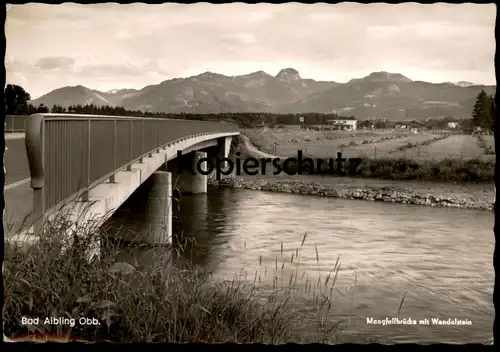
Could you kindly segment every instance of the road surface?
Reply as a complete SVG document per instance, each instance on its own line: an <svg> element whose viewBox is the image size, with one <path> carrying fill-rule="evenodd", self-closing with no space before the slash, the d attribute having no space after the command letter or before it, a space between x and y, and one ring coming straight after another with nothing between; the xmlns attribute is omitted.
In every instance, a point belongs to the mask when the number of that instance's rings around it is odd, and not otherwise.
<svg viewBox="0 0 500 352"><path fill-rule="evenodd" d="M5 155L4 163L6 170L4 193L6 210L5 208L4 226L6 237L11 235L16 231L20 229L24 219L26 226L31 222L27 218L32 209L32 190L30 187L30 175L25 146L24 133L9 133L5 135L5 142L8 149Z"/></svg>

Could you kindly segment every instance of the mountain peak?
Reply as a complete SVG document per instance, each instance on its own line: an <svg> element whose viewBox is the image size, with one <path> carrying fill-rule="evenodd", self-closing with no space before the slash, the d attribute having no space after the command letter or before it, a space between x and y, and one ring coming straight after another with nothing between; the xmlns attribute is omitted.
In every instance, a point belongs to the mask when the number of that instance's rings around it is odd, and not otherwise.
<svg viewBox="0 0 500 352"><path fill-rule="evenodd" d="M125 94L137 92L137 89L127 88L124 88L120 89L112 89L105 92L103 93L111 94L115 94L113 95L120 94ZM98 92L97 90L96 92Z"/></svg>
<svg viewBox="0 0 500 352"><path fill-rule="evenodd" d="M204 72L195 76L191 76L193 77L210 78L215 76L218 75L209 71L205 71L207 72Z"/></svg>
<svg viewBox="0 0 500 352"><path fill-rule="evenodd" d="M301 78L298 71L292 68L284 68L286 69L281 69L277 75L276 76L277 79L289 81L293 80L297 80L301 79Z"/></svg>
<svg viewBox="0 0 500 352"><path fill-rule="evenodd" d="M466 87L474 85L474 83L467 81L460 81L455 83L456 85L462 87Z"/></svg>
<svg viewBox="0 0 500 352"><path fill-rule="evenodd" d="M247 74L236 76L232 76L235 77L272 77L272 76L261 70Z"/></svg>
<svg viewBox="0 0 500 352"><path fill-rule="evenodd" d="M447 81L442 84L454 85L460 87L467 87L475 85L474 83L467 81L461 81L455 82Z"/></svg>
<svg viewBox="0 0 500 352"><path fill-rule="evenodd" d="M70 86L59 88L53 91L67 90L70 90L74 92L84 92L91 91L90 89L82 85L77 85L73 86Z"/></svg>
<svg viewBox="0 0 500 352"><path fill-rule="evenodd" d="M265 72L261 70L254 72L249 75L260 76L268 76L270 75Z"/></svg>
<svg viewBox="0 0 500 352"><path fill-rule="evenodd" d="M413 81L403 75L398 73L391 73L384 71L381 71L377 72L373 72L367 76L361 79L365 81L378 82L411 82Z"/></svg>
<svg viewBox="0 0 500 352"><path fill-rule="evenodd" d="M210 71L206 71L198 75L197 77L204 77L209 78L216 77L220 77L224 76L224 75L217 73L215 73Z"/></svg>

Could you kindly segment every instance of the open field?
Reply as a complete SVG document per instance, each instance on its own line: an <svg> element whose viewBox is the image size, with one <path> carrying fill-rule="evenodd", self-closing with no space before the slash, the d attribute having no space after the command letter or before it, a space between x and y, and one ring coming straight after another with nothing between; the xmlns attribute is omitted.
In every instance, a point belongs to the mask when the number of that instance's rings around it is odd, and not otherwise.
<svg viewBox="0 0 500 352"><path fill-rule="evenodd" d="M484 151L478 144L474 136L468 135L451 135L446 138L432 143L428 145L423 145L409 149L405 151L398 151L390 154L396 157L402 157L427 160L440 160L448 158L465 160L481 158L486 160L491 159L489 155L484 155Z"/></svg>
<svg viewBox="0 0 500 352"><path fill-rule="evenodd" d="M305 131L293 128L285 129L247 129L246 133L254 144L260 149L270 154L286 157L295 155L299 149L309 156L322 158L333 157L341 151L345 157L366 157L375 159L382 158L400 158L422 160L428 160L457 159L466 160L478 158L486 160L494 160L494 155L485 155L484 148L480 147L475 137L471 135L455 135L444 136L425 131L414 134L408 132L392 130L374 131L358 131L354 132L342 131ZM494 147L494 140L492 135L483 136L486 145Z"/></svg>
<svg viewBox="0 0 500 352"><path fill-rule="evenodd" d="M414 145L433 140L438 137L429 133L412 134L406 134L401 138L388 140L372 144L367 144L359 146L343 148L343 154L347 157L358 157L381 158L394 157L393 153L399 148L404 146L410 143Z"/></svg>
<svg viewBox="0 0 500 352"><path fill-rule="evenodd" d="M297 150L301 150L306 154L313 157L319 157L323 158L335 156L337 152L341 152L347 157L352 157L363 156L376 158L388 156L390 152L404 145L409 142L414 143L419 143L437 138L437 136L430 133L411 134L407 132L390 130L380 131L358 131L354 132L342 131L306 131L295 129L282 129L278 130L266 129L248 129L246 132L253 144L263 151L275 155L284 157L296 155Z"/></svg>
<svg viewBox="0 0 500 352"><path fill-rule="evenodd" d="M337 152L341 152L349 154L367 154L374 153L375 146L382 146L383 150L390 150L391 146L396 147L405 143L405 140L417 141L435 138L435 136L427 133L423 136L419 135L411 135L406 132L394 131L390 130L377 132L371 131L359 131L355 132L343 131L305 131L298 129L249 129L245 132L254 145L263 151L274 155L285 156L291 156L296 155L297 150L302 150L304 153L314 157L326 157L335 156ZM386 145L390 147L383 147Z"/></svg>

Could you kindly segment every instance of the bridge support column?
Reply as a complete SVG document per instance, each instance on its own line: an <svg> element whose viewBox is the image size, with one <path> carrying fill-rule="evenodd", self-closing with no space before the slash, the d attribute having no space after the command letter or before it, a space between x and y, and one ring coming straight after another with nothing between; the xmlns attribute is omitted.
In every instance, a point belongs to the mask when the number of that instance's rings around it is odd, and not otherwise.
<svg viewBox="0 0 500 352"><path fill-rule="evenodd" d="M196 151L183 156L184 160L175 160L179 163L187 162L191 163L191 167L195 174L191 174L191 172L187 170L183 170L181 174L176 173L175 177L178 177L176 186L181 193L195 194L206 193L207 191L207 175L202 173L198 172L198 164L201 163L199 168L203 171L208 171L208 166L206 161L202 161L200 160L207 157L207 152L200 152Z"/></svg>
<svg viewBox="0 0 500 352"><path fill-rule="evenodd" d="M218 157L221 158L228 158L231 146L232 140L232 136L227 136L229 137L223 137L218 139L219 149L219 153ZM224 169L225 171L228 166L227 162L223 162L222 165L223 171Z"/></svg>
<svg viewBox="0 0 500 352"><path fill-rule="evenodd" d="M152 185L148 197L148 203L146 211L146 219L148 226L148 236L144 240L149 243L155 245L161 245L171 243L172 231L172 176L170 172L162 171L156 171L150 176Z"/></svg>
<svg viewBox="0 0 500 352"><path fill-rule="evenodd" d="M198 171L198 163L199 165L199 169L206 172L208 168L206 161L200 163L200 159L207 158L207 152L194 152L193 161L193 168L196 174L191 176L191 188L190 193L194 194L207 193L207 174L203 174Z"/></svg>

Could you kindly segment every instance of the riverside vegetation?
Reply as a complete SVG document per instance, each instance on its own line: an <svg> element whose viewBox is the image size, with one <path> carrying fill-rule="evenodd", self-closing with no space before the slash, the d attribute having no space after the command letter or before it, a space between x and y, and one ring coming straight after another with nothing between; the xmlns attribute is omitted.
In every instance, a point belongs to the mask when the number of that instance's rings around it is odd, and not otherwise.
<svg viewBox="0 0 500 352"><path fill-rule="evenodd" d="M191 267L181 259L183 245L170 248L149 248L143 244L129 243L130 248L140 246L149 251L148 256L155 258L153 263L122 262L118 257L119 241L108 239L105 228L98 228L88 223L72 226L60 217L49 221L38 241L28 246L21 246L15 243L6 243L4 265L5 301L3 315L4 333L10 340L51 339L81 341L144 342L270 343L307 342L333 343L339 340L343 329L341 323L328 318L333 310L331 299L340 265L339 261L328 275L313 281L306 276L305 285L296 285L305 277L299 266L301 250L305 244L307 233L290 258L285 258L281 244L281 255L276 257L274 268L263 268L264 272L247 273L225 281L214 280L211 275ZM99 319L100 325L53 325L23 326L20 319L24 317L36 317L75 318L86 317ZM298 296L307 298L312 311L301 313L294 307ZM257 283L264 279L265 274L273 277L273 284L264 292ZM89 256L96 243L107 249ZM295 268L289 277L284 277L283 270L286 265ZM316 247L317 261L319 255Z"/></svg>

